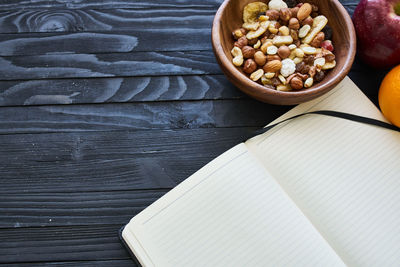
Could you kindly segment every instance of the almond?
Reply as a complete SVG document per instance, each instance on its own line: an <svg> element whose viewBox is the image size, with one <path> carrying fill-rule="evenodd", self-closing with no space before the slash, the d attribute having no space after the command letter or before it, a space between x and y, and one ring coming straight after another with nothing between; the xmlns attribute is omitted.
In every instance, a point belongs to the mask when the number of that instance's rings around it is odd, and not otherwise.
<svg viewBox="0 0 400 267"><path fill-rule="evenodd" d="M263 68L266 73L272 72L276 72L280 70L282 66L282 62L278 60L274 60L269 62L263 67L265 68Z"/></svg>
<svg viewBox="0 0 400 267"><path fill-rule="evenodd" d="M308 3L306 3L302 5L299 10L297 14L297 18L301 21L308 17L308 15L309 17L312 11L312 6Z"/></svg>

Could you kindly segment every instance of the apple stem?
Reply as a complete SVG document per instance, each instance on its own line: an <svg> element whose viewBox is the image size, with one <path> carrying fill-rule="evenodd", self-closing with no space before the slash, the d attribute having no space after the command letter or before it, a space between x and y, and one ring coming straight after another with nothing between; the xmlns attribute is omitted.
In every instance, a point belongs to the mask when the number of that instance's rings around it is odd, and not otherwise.
<svg viewBox="0 0 400 267"><path fill-rule="evenodd" d="M394 5L394 11L396 15L400 16L400 3L398 3Z"/></svg>

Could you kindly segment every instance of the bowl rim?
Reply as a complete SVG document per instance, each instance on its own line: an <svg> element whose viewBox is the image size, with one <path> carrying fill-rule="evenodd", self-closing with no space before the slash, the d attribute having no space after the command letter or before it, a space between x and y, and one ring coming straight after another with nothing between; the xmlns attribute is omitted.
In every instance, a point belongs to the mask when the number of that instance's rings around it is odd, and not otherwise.
<svg viewBox="0 0 400 267"><path fill-rule="evenodd" d="M309 97L322 95L331 89L346 77L350 70L354 61L356 53L356 35L354 26L351 18L344 6L337 0L324 0L329 1L337 7L344 18L346 27L349 33L349 54L348 52L343 66L337 73L337 74L324 83L322 83L305 90L295 91L279 91L265 87L251 80L237 69L228 58L223 49L220 40L220 32L221 26L220 19L229 2L234 0L224 0L215 15L212 26L212 46L219 65L220 63L222 71L229 77L226 72L230 73L233 77L231 78L241 83L245 89L239 88L244 92L260 100L268 101L267 99L263 99L260 95L270 95L282 99L290 101L299 97ZM240 79L241 76L247 79Z"/></svg>

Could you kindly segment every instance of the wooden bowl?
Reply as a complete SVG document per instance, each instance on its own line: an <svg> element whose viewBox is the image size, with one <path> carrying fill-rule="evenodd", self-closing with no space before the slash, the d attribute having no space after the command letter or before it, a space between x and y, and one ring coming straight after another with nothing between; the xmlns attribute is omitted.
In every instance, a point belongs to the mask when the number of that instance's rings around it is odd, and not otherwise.
<svg viewBox="0 0 400 267"><path fill-rule="evenodd" d="M333 29L333 35L332 39L335 49L334 53L336 57L337 66L332 70L330 70L324 80L310 88L298 91L284 92L267 88L251 80L238 68L233 65L230 51L233 47L232 31L241 27L243 22L242 17L244 6L251 2L259 1L268 2L264 0L225 0L218 10L214 19L212 30L212 43L214 52L218 62L223 71L230 81L244 92L254 98L267 103L282 105L292 105L308 101L317 97L327 92L333 88L348 74L353 63L356 51L356 36L352 20L345 9L338 0L312 0L307 2L316 4L319 8L319 13L328 17L328 25Z"/></svg>

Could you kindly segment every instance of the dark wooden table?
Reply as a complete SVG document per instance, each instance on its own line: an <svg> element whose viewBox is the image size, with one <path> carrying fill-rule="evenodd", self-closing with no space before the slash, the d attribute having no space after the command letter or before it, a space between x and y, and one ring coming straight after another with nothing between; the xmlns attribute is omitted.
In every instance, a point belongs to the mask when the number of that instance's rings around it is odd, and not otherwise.
<svg viewBox="0 0 400 267"><path fill-rule="evenodd" d="M227 81L216 62L211 49L210 32L213 17L222 0L138 0L132 1L116 0L1 0L0 5L0 241L0 263L9 266L134 266L118 239L117 230L132 217L212 159L242 140L242 136L268 123L291 108L263 104L248 98ZM384 73L366 67L356 59L350 76L376 104L378 87ZM358 0L342 0L345 7L352 14Z"/></svg>

